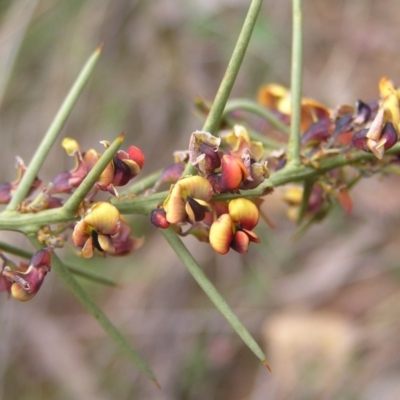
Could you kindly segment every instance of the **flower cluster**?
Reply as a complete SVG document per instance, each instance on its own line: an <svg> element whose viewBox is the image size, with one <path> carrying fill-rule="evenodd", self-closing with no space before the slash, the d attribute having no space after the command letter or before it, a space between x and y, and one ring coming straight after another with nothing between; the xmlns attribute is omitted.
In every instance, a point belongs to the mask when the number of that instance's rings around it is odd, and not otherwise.
<svg viewBox="0 0 400 400"><path fill-rule="evenodd" d="M304 157L308 158L313 157L314 159L330 153L347 150L349 145L364 151L371 152L379 159L383 158L384 152L394 146L398 140L400 133L400 90L396 88L390 80L384 77L379 82L380 101L373 100L366 102L358 100L355 107L348 105L341 105L332 111L314 100L306 98L302 99L301 112L301 128L302 136L301 140ZM290 123L290 92L280 85L272 84L264 86L260 89L258 99L261 104L271 110L280 119L286 123Z"/></svg>
<svg viewBox="0 0 400 400"><path fill-rule="evenodd" d="M144 156L141 150L133 145L124 150L117 151L111 162L106 167L93 187L79 207L78 212L82 217L76 224L72 225L68 223L52 231L52 227L43 227L38 233L38 240L48 246L34 254L29 264L22 263L17 267L1 253L4 264L0 276L0 291L7 291L15 298L22 301L30 300L39 290L47 273L50 269L50 252L56 247L62 247L64 240L59 237L57 233L73 228L72 241L80 250L81 257L90 258L97 249L103 255L107 254L118 256L130 253L141 246L143 239L134 238L131 234L131 226L122 217L116 207L106 202L94 202L94 198L99 191L106 191L119 198L116 187L123 186L139 174L144 164ZM56 174L50 184L41 188L39 195L34 199L25 199L19 207L20 212L38 212L48 209L62 207L64 199L56 195L72 194L79 186L94 167L102 155L93 149L83 152L75 139L65 138L62 144L68 155L75 158L75 165L73 169ZM25 172L26 168L22 160L17 158L18 177L13 183L0 183L0 204L8 204L18 187ZM28 197L42 184L41 180L37 177L29 190ZM108 148L110 144L106 141L102 141L103 147Z"/></svg>
<svg viewBox="0 0 400 400"><path fill-rule="evenodd" d="M171 171L177 172L175 182L171 187L168 195L161 208L154 210L151 214L151 222L158 227L167 228L171 223L180 235L184 236L191 234L203 241L209 242L213 249L221 254L225 254L231 248L241 253L247 253L249 242L259 242L258 237L251 231L257 225L259 218L259 212L257 206L252 201L245 199L234 199L230 201L218 201L212 197L222 193L239 193L239 190L245 190L255 188L269 176L269 172L265 162L261 161L263 154L263 147L261 143L252 141L244 127L237 125L231 131L222 133L220 137L216 137L207 132L197 131L192 134L189 145L188 158L193 166L197 169L198 175L180 177L184 169L170 166L162 176L167 176L171 180Z"/></svg>
<svg viewBox="0 0 400 400"><path fill-rule="evenodd" d="M269 176L269 172L266 163L260 161L264 151L261 142L251 141L247 130L242 126L236 125L233 130L222 134L218 139L207 132L199 131L193 133L189 145L190 162L197 168L199 175L205 177L212 185L214 193L233 192L250 189L257 187L263 180Z"/></svg>
<svg viewBox="0 0 400 400"><path fill-rule="evenodd" d="M82 182L102 155L95 150L90 148L87 152L82 152L79 145L76 140L70 138L66 138L61 142L68 155L75 158L75 166L72 170L59 173L53 178L50 184L41 188L41 193L33 200L25 200L20 206L20 212L36 212L48 209L61 207L64 199L54 196L58 194L71 194ZM129 181L138 175L143 167L145 158L141 150L135 146L131 146L126 150L119 150L103 172L88 198L93 198L99 190L106 191L117 197L119 197L116 187L122 186L126 185ZM13 182L0 183L0 204L8 204L19 185L26 170L23 160L17 156L17 179ZM43 182L37 177L32 185L28 194L28 197L38 189ZM101 141L105 148L109 147L109 142Z"/></svg>
<svg viewBox="0 0 400 400"><path fill-rule="evenodd" d="M215 136L208 132L198 131L192 133L188 150L174 152L174 163L165 169L148 194L156 192L165 182L170 185L168 194L150 215L151 224L163 229L171 227L181 236L192 235L201 241L208 242L217 253L225 254L232 249L242 254L247 252L251 242L259 243L259 238L253 231L258 223L260 215L261 196L266 193L266 184L252 194L251 200L246 197L246 191L258 188L269 176L269 170L277 171L285 166L287 156L288 138L270 138L262 142L253 140L255 125L251 119L246 124L254 130L238 125ZM400 132L400 92L388 78L382 78L379 83L380 101L357 102L355 107L342 105L332 111L313 99L303 98L301 104L301 137L300 160L303 165L318 169L324 160L339 153L351 153L360 150L372 153L376 158L368 162L379 171L381 166L399 160L385 156L385 151L396 145ZM144 164L144 155L138 147L131 146L124 150L117 151L112 160L105 168L76 212L80 217L78 222L58 227L59 232L72 229L72 240L83 258L90 258L97 252L103 255L125 255L140 247L143 241L131 236L131 227L115 206L108 202L94 200L99 191L107 192L120 199L116 187L124 186L140 173ZM334 203L339 203L348 215L353 207L349 192L365 167L358 165L355 173L346 166L333 169L306 180L303 186L291 186L285 190L282 197L289 205L289 217L299 223L306 215L311 222L323 218ZM75 158L75 168L57 174L34 200L26 199L19 207L20 212L35 212L63 206L63 195L73 194L100 159L101 154L92 148L83 152L75 139L65 138L62 144L68 155ZM34 254L29 264L15 266L5 257L0 280L0 290L7 291L20 300L28 300L36 294L50 268L50 253L60 240L50 227L43 227L37 238L48 247ZM257 100L285 124L289 124L291 117L290 92L281 85L273 84L261 87ZM0 203L7 204L19 186L26 169L22 160L17 158L18 177L14 182L0 184ZM31 186L28 196L41 186L41 180L37 177ZM227 126L236 118L231 114L220 126ZM187 175L188 163L197 170L195 175ZM111 145L106 141L101 141L105 149ZM276 141L272 147L268 148L270 141Z"/></svg>
<svg viewBox="0 0 400 400"><path fill-rule="evenodd" d="M333 204L339 203L347 214L351 212L352 206L349 190L360 177L360 173L365 170L369 173L383 171L386 165L397 163L397 157L388 157L383 160L386 151L393 147L397 143L400 132L400 90L394 86L390 80L384 77L379 82L380 99L366 102L358 100L355 107L348 105L341 105L332 110L312 99L303 98L301 102L301 159L302 163L318 169L321 161L339 153L351 154L356 149L372 153L377 159L370 162L370 167L366 167L362 164L356 165L357 169L352 169L347 166L335 169L320 175L305 192L301 186L292 186L284 191L283 198L289 205L289 217L299 222L303 216L307 216L314 221L324 217ZM267 108L281 121L286 124L290 124L291 112L290 91L284 87L276 84L270 84L260 88L258 95L258 103ZM286 162L287 148L282 139L282 148L278 151L270 151L267 157L270 169L275 171L283 167Z"/></svg>

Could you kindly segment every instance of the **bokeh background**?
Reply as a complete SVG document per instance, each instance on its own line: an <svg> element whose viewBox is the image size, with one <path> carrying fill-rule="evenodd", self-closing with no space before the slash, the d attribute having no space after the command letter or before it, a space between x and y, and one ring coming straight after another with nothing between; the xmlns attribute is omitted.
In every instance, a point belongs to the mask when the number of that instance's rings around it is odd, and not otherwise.
<svg viewBox="0 0 400 400"><path fill-rule="evenodd" d="M281 202L279 191L265 199L264 210L277 226L273 230L261 223L257 230L263 241L244 256L231 252L224 257L216 255L208 246L189 239L184 240L204 270L265 350L274 373L269 374L220 316L161 237L144 217L129 218L136 235L146 237L145 245L133 255L119 260L97 258L86 265L120 283L120 288L112 289L79 280L154 370L163 388L160 392L120 352L53 273L48 276L37 298L24 305L0 296L0 400L79 399L232 400L287 399L341 399L392 400L400 398L400 317L399 178L374 176L363 180L353 191L354 211L349 217L336 208L328 218L295 240L296 226L286 218L286 206ZM13 181L16 154L28 161L83 64L100 42L104 44L102 56L90 81L62 132L79 140L83 148L100 147L99 140L111 140L124 130L128 142L142 148L146 156L144 175L171 163L173 150L187 148L190 133L203 125L192 103L197 95L211 101L222 77L248 7L248 1L230 0L28 0L0 0L0 181ZM306 0L304 6L305 43L304 64L304 93L330 106L377 98L379 77L387 76L399 85L400 8L397 0ZM270 82L290 85L291 2L265 0L247 55L231 96L256 98L258 86ZM61 138L45 163L40 176L46 183L56 172L71 168L71 161L59 146ZM18 245L27 246L20 236L3 232L0 239ZM63 252L64 259L74 262L70 251Z"/></svg>

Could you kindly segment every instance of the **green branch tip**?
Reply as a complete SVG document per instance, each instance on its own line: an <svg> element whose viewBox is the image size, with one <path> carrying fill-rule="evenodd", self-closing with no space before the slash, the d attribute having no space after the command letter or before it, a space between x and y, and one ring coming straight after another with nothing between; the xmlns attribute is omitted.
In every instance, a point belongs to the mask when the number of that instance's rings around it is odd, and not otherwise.
<svg viewBox="0 0 400 400"><path fill-rule="evenodd" d="M234 313L215 287L206 276L182 241L174 230L171 227L167 229L161 229L161 232L167 241L189 272L212 302L243 341L256 356L266 365L266 357L262 350L246 328Z"/></svg>
<svg viewBox="0 0 400 400"><path fill-rule="evenodd" d="M272 371L268 362L266 361L268 360L264 360L262 361L264 365L268 370L268 371L272 373Z"/></svg>
<svg viewBox="0 0 400 400"><path fill-rule="evenodd" d="M278 130L288 135L290 134L290 127L277 118L269 109L261 105L254 101L248 99L238 98L236 99L228 100L222 117L226 117L230 113L235 110L242 110L256 115L261 117L265 119L274 127Z"/></svg>
<svg viewBox="0 0 400 400"><path fill-rule="evenodd" d="M295 166L301 165L300 151L301 139L301 112L302 90L303 60L303 30L301 0L292 0L292 14L293 24L292 43L291 79L291 117L290 134L288 146L288 164Z"/></svg>
<svg viewBox="0 0 400 400"><path fill-rule="evenodd" d="M27 196L40 170L50 151L61 131L64 124L71 112L83 89L90 77L100 55L100 50L98 47L88 60L81 71L63 102L37 149L18 187L6 209L8 211L13 211L17 210L18 206Z"/></svg>
<svg viewBox="0 0 400 400"><path fill-rule="evenodd" d="M252 0L242 28L232 54L225 73L203 126L202 130L215 134L219 127L223 112L239 71L247 49L257 18L262 2L262 0ZM194 169L192 165L188 163L182 175L184 176L193 173Z"/></svg>

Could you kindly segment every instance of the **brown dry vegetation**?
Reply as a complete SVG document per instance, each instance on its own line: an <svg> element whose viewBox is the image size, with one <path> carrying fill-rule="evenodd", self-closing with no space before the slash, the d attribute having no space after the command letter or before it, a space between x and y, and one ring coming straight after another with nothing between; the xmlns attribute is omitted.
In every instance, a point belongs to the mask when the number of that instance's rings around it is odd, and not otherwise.
<svg viewBox="0 0 400 400"><path fill-rule="evenodd" d="M120 290L81 282L153 368L163 388L160 392L124 357L52 273L37 297L25 305L2 297L0 311L0 399L79 399L228 400L339 399L395 400L400 397L400 319L399 212L400 182L398 177L373 177L364 179L353 192L354 212L347 218L340 209L295 241L296 227L287 220L278 192L265 200L264 210L277 226L274 231L261 223L257 230L263 240L244 257L233 253L221 257L205 245L189 239L185 242L220 291L253 334L265 346L273 372L269 374L232 331L196 285L164 241L143 217L130 218L137 235L147 236L144 247L128 258L95 260L87 265L120 282ZM233 0L158 0L82 1L38 0L4 96L0 113L1 141L1 181L13 180L14 155L20 155L27 162L86 58L101 41L105 47L96 70L64 129L64 135L79 139L83 148L98 146L99 139L111 140L125 130L128 142L143 148L147 160L143 175L171 163L173 150L187 147L190 133L203 124L194 111L193 100L197 95L211 100L218 87L245 14L248 2ZM400 14L397 0L313 0L304 2L305 42L304 93L330 106L378 97L378 78L387 76L400 85ZM258 86L269 81L289 85L291 2L266 0L232 96L255 98ZM0 75L6 75L6 46L15 46L26 10L25 1L0 1ZM58 171L71 168L71 161L58 146L53 149L40 177L46 182ZM2 239L25 245L19 236L3 233Z"/></svg>

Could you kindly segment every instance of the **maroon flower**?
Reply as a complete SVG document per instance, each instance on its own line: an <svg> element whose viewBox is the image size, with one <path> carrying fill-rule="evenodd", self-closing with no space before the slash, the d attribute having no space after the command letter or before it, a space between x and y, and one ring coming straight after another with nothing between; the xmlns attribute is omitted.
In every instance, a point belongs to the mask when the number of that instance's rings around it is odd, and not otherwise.
<svg viewBox="0 0 400 400"><path fill-rule="evenodd" d="M45 277L51 268L51 256L52 248L46 248L38 251L33 255L27 268L23 263L19 269L12 268L8 265L3 268L2 275L3 277L7 278L11 285L9 290L14 298L21 301L27 301L33 298L39 290L43 282Z"/></svg>

